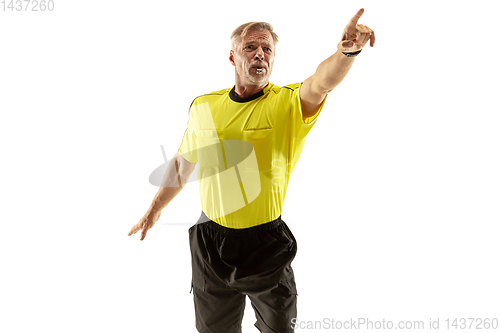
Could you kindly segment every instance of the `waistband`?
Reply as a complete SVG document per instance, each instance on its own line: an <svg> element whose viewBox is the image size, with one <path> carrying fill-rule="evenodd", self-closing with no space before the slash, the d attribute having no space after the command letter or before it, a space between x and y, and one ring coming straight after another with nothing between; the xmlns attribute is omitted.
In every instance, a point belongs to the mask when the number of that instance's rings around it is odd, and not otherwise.
<svg viewBox="0 0 500 333"><path fill-rule="evenodd" d="M278 227L282 222L281 215L276 219L272 221L259 225L247 228L239 229L229 228L221 225L213 221L207 217L203 211L202 212L200 218L196 224L202 224L218 232L223 233L229 235L240 235L245 234L245 235L257 233L267 231Z"/></svg>

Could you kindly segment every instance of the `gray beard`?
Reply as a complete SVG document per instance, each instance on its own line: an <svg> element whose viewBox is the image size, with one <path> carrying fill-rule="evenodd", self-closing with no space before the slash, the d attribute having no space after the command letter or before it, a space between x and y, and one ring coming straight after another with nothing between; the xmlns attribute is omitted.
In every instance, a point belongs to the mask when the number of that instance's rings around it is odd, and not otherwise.
<svg viewBox="0 0 500 333"><path fill-rule="evenodd" d="M268 75L254 75L256 76L249 74L248 73L247 77L249 81L255 84L260 84L268 81Z"/></svg>

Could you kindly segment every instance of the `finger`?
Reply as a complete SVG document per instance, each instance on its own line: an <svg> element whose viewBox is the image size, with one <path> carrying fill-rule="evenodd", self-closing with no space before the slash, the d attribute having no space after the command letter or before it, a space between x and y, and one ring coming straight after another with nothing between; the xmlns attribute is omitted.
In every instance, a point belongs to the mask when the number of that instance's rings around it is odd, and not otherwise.
<svg viewBox="0 0 500 333"><path fill-rule="evenodd" d="M360 43L364 46L368 41L370 38L370 32L365 32L361 33L361 34L359 38L359 43Z"/></svg>
<svg viewBox="0 0 500 333"><path fill-rule="evenodd" d="M140 241L144 240L146 236L147 232L147 230L148 229L144 228L141 235Z"/></svg>
<svg viewBox="0 0 500 333"><path fill-rule="evenodd" d="M366 34L365 39L363 42L364 45L369 39L370 41L370 46L372 46L373 48L375 39L374 31L368 27L364 25L360 25L362 26L362 32Z"/></svg>
<svg viewBox="0 0 500 333"><path fill-rule="evenodd" d="M358 36L358 31L356 30L350 30L346 28L344 31L344 33L341 40L343 41L346 40L355 41Z"/></svg>
<svg viewBox="0 0 500 333"><path fill-rule="evenodd" d="M371 32L373 31L369 28L363 25L359 25L358 23L357 28L358 32L355 41L356 44L360 44L363 46L366 44L371 37Z"/></svg>
<svg viewBox="0 0 500 333"><path fill-rule="evenodd" d="M148 224L149 223L145 223L142 229L141 237L140 239L141 241L145 238L148 231L150 227Z"/></svg>
<svg viewBox="0 0 500 333"><path fill-rule="evenodd" d="M342 40L355 40L359 35L362 30L363 25L358 24L353 22L354 16L344 30L341 41Z"/></svg>
<svg viewBox="0 0 500 333"><path fill-rule="evenodd" d="M128 236L130 236L134 234L138 231L138 229L137 225L134 225L128 234Z"/></svg>
<svg viewBox="0 0 500 333"><path fill-rule="evenodd" d="M347 29L354 30L359 19L362 15L364 11L364 10L362 7L351 19L348 25L347 24Z"/></svg>
<svg viewBox="0 0 500 333"><path fill-rule="evenodd" d="M357 24L359 25L356 25L356 34L354 40L356 43L360 43L362 39L364 30L362 26L362 25Z"/></svg>
<svg viewBox="0 0 500 333"><path fill-rule="evenodd" d="M143 228L144 224L142 222L142 218L137 224L133 226L128 235L132 235L136 233Z"/></svg>

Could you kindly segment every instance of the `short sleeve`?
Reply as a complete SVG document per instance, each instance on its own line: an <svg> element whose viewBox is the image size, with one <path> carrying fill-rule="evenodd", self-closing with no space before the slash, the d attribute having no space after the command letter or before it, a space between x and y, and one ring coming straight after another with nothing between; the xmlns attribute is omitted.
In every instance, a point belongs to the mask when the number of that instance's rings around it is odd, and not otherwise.
<svg viewBox="0 0 500 333"><path fill-rule="evenodd" d="M300 96L301 83L297 83L281 87L279 101L275 108L280 110L277 125L278 130L281 135L276 136L275 141L279 150L287 152L286 167L290 168L290 172L292 172L297 162L305 142L307 134L310 132L323 108L326 98L320 105L317 113L311 117L309 117L304 120L302 116L302 110Z"/></svg>
<svg viewBox="0 0 500 333"><path fill-rule="evenodd" d="M300 96L300 90L302 86L302 83L299 84L292 85L289 87L294 87L293 91L291 92L291 96L290 100L291 104L291 119L293 126L293 133L295 138L304 138L310 131L314 125L326 101L326 96L321 104L316 114L303 120L302 111Z"/></svg>
<svg viewBox="0 0 500 333"><path fill-rule="evenodd" d="M181 143L177 151L187 160L192 163L198 163L197 152L197 140L196 135L194 114L191 110L191 107L190 107L188 124Z"/></svg>

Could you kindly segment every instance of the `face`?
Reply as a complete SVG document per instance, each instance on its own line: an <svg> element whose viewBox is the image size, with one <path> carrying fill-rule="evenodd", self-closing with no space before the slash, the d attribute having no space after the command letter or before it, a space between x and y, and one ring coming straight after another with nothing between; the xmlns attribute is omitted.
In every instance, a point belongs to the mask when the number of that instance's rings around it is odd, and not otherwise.
<svg viewBox="0 0 500 333"><path fill-rule="evenodd" d="M237 76L242 84L261 85L267 83L271 74L275 56L274 43L271 33L266 30L249 30L237 46L230 53L230 61L235 67Z"/></svg>

